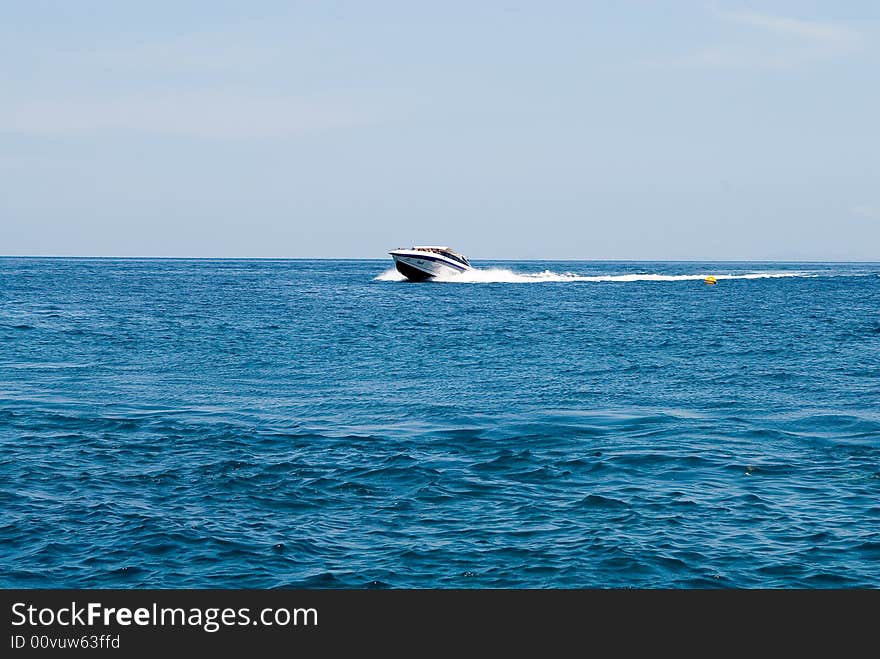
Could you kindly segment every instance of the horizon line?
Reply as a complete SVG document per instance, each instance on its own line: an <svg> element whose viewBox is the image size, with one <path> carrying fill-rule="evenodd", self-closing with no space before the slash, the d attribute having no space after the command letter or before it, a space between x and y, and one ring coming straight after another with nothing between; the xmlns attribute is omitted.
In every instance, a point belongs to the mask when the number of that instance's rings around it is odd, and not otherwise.
<svg viewBox="0 0 880 659"><path fill-rule="evenodd" d="M167 260L192 261L196 260L215 261L219 260L232 261L252 261L256 260L275 261L385 261L387 258L371 257L331 257L247 256L177 256L133 255L112 256L104 255L64 255L52 254L48 255L30 254L0 254L1 259L71 259L94 260ZM640 262L649 263L841 263L880 263L880 259L852 259L848 260L834 259L763 259L677 259L615 258L608 259L594 258L489 258L471 257L470 261L516 262L579 262L632 263Z"/></svg>

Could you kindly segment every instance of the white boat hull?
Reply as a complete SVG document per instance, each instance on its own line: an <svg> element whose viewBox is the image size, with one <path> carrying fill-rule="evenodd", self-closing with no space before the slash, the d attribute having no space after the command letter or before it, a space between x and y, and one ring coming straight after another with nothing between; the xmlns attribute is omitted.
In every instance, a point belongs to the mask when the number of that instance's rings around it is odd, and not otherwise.
<svg viewBox="0 0 880 659"><path fill-rule="evenodd" d="M409 279L415 281L419 281L436 277L446 277L456 275L472 269L464 264L440 254L423 252L414 250L396 250L389 253L394 258L396 269Z"/></svg>

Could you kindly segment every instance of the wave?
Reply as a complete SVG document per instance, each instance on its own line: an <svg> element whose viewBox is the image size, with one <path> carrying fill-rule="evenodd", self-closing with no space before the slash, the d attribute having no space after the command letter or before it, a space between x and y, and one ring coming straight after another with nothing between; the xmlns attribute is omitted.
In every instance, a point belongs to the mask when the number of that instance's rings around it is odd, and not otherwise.
<svg viewBox="0 0 880 659"><path fill-rule="evenodd" d="M374 281L404 281L405 277L396 270L396 268L390 268L384 272L374 278Z"/></svg>
<svg viewBox="0 0 880 659"><path fill-rule="evenodd" d="M432 281L446 283L530 283L575 282L668 282L701 280L712 274L717 280L801 277L814 277L818 275L800 271L774 271L737 274L720 274L712 273L671 275L655 273L633 273L614 275L580 275L576 273L558 273L548 270L535 273L519 273L505 268L495 268L481 269L476 268L459 274L436 278ZM392 267L373 279L377 281L405 281L405 277Z"/></svg>

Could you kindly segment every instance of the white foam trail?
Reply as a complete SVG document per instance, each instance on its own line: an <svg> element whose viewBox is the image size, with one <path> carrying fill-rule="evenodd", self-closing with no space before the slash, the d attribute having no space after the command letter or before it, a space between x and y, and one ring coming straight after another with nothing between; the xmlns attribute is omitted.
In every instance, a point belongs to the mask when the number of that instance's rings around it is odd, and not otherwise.
<svg viewBox="0 0 880 659"><path fill-rule="evenodd" d="M396 270L396 268L390 268L381 274L375 277L373 281L404 281L405 277Z"/></svg>
<svg viewBox="0 0 880 659"><path fill-rule="evenodd" d="M667 275L655 273L636 273L616 275L603 275L587 276L574 273L557 273L547 270L537 273L517 273L507 269L492 268L488 269L474 269L455 275L435 279L435 281L447 283L529 283L552 282L665 282L701 280L710 275L714 276L717 280L740 279L753 279L816 276L805 272L757 272L741 274L717 274L710 272L699 274Z"/></svg>
<svg viewBox="0 0 880 659"><path fill-rule="evenodd" d="M522 283L579 281L578 275L571 273L557 273L547 270L537 273L517 273L508 269L496 268L481 269L475 268L458 274L435 278L435 281L451 283Z"/></svg>
<svg viewBox="0 0 880 659"><path fill-rule="evenodd" d="M774 271L737 274L716 274L712 272L696 274L669 275L654 273L634 273L615 275L579 275L575 273L558 273L548 270L535 273L519 273L503 268L491 268L483 269L475 268L460 274L434 278L433 281L445 283L531 283L554 282L668 282L696 280L702 280L711 275L718 280L778 278L795 277L814 277L818 275L800 271ZM390 268L373 279L377 281L405 281L405 277L394 268Z"/></svg>

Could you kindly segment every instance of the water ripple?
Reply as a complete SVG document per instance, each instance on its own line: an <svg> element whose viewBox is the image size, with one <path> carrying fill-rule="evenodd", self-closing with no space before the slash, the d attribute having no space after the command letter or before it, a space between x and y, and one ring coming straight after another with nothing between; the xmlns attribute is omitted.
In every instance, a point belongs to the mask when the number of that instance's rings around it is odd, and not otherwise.
<svg viewBox="0 0 880 659"><path fill-rule="evenodd" d="M880 415L878 408L880 282L869 266L773 265L793 277L753 277L755 265L701 264L697 270L730 273L709 291L685 264L547 264L535 272L579 272L580 282L560 275L534 285L412 286L373 281L386 265L372 262L120 261L0 259L0 507L0 587L117 587L394 588L419 587L877 588L880 553ZM518 273L529 264L500 267Z"/></svg>

